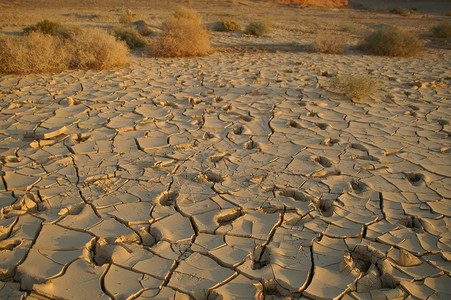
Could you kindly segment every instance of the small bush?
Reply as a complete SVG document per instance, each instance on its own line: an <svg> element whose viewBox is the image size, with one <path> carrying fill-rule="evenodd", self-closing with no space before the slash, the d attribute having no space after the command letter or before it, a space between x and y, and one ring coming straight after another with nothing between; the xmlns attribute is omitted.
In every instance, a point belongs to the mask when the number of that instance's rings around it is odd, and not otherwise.
<svg viewBox="0 0 451 300"><path fill-rule="evenodd" d="M131 49L133 49L146 46L147 42L145 38L139 34L137 30L134 28L128 28L121 26L115 26L112 31L114 36L115 36L119 39L126 42L127 46Z"/></svg>
<svg viewBox="0 0 451 300"><path fill-rule="evenodd" d="M155 40L154 49L158 56L169 57L181 57L198 56L203 55L209 52L211 48L210 41L210 34L206 28L200 24L199 19L183 18L178 18L174 16L170 16L162 25L162 30Z"/></svg>
<svg viewBox="0 0 451 300"><path fill-rule="evenodd" d="M242 28L240 24L237 21L229 19L225 19L218 24L215 29L217 31L225 32L229 32L237 30L241 30Z"/></svg>
<svg viewBox="0 0 451 300"><path fill-rule="evenodd" d="M324 53L329 54L340 54L344 53L345 47L342 37L335 35L321 34L317 34L315 42L311 45L311 49L316 52Z"/></svg>
<svg viewBox="0 0 451 300"><path fill-rule="evenodd" d="M444 38L448 38L451 37L451 22L444 22L446 23L442 23L432 28L432 32L434 37Z"/></svg>
<svg viewBox="0 0 451 300"><path fill-rule="evenodd" d="M20 74L53 72L60 72L69 68L90 69L107 69L124 65L128 62L128 49L124 42L118 41L106 32L99 29L84 29L77 33L72 34L66 39L59 35L54 36L37 32L31 32L25 36L0 36L0 72L7 74Z"/></svg>
<svg viewBox="0 0 451 300"><path fill-rule="evenodd" d="M414 34L396 29L397 28L386 27L368 35L360 46L361 49L377 55L392 56L412 56L420 52L423 47L422 43Z"/></svg>
<svg viewBox="0 0 451 300"><path fill-rule="evenodd" d="M446 11L445 16L451 16L451 11Z"/></svg>
<svg viewBox="0 0 451 300"><path fill-rule="evenodd" d="M0 36L0 72L7 74L24 74L50 72L59 72L68 68L70 64L70 54L63 39L49 35L44 34L40 32L30 32L27 36L23 37L13 36Z"/></svg>
<svg viewBox="0 0 451 300"><path fill-rule="evenodd" d="M24 28L23 31L26 33L28 33L36 31L46 34L55 35L60 30L62 26L61 24L56 22L50 21L48 19L44 19L46 20L41 21L36 24L29 27Z"/></svg>
<svg viewBox="0 0 451 300"><path fill-rule="evenodd" d="M354 24L346 24L342 26L342 30L345 32L355 32L356 30L356 28Z"/></svg>
<svg viewBox="0 0 451 300"><path fill-rule="evenodd" d="M405 9L401 7L397 6L390 10L391 13L405 16L409 15L409 11L408 11Z"/></svg>
<svg viewBox="0 0 451 300"><path fill-rule="evenodd" d="M332 78L331 83L331 88L339 93L343 94L352 100L362 100L366 98L372 94L378 89L378 85L376 81L371 76L367 75L344 74L342 75L338 75Z"/></svg>
<svg viewBox="0 0 451 300"><path fill-rule="evenodd" d="M110 69L116 67L122 66L128 63L128 48L123 41L118 41L115 37L100 29L94 28L84 30L80 33L71 37L72 51L73 54L72 67L80 69Z"/></svg>
<svg viewBox="0 0 451 300"><path fill-rule="evenodd" d="M138 33L143 36L147 36L151 35L154 31L149 27L148 27L142 26L144 27L139 27L138 29Z"/></svg>
<svg viewBox="0 0 451 300"><path fill-rule="evenodd" d="M128 14L125 14L119 17L119 23L124 24L129 24L133 22L134 20L133 16L132 16Z"/></svg>
<svg viewBox="0 0 451 300"><path fill-rule="evenodd" d="M257 36L261 36L270 33L270 26L264 21L253 21L255 22L251 22L246 28L246 33Z"/></svg>
<svg viewBox="0 0 451 300"><path fill-rule="evenodd" d="M174 10L173 17L177 19L185 19L198 20L200 23L201 21L201 20L197 13L193 10L188 8L179 6Z"/></svg>

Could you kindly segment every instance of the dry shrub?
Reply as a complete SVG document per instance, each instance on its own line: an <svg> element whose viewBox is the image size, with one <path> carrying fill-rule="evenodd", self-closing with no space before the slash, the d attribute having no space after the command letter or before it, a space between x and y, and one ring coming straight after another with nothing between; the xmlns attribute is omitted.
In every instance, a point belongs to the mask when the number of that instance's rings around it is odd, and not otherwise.
<svg viewBox="0 0 451 300"><path fill-rule="evenodd" d="M445 16L451 16L451 11L446 11L445 14Z"/></svg>
<svg viewBox="0 0 451 300"><path fill-rule="evenodd" d="M390 11L391 13L400 15L405 16L409 15L409 11L399 6L397 6L393 8Z"/></svg>
<svg viewBox="0 0 451 300"><path fill-rule="evenodd" d="M271 29L267 22L265 21L254 21L250 23L249 23L247 27L246 28L246 33L257 36L261 36L270 33Z"/></svg>
<svg viewBox="0 0 451 300"><path fill-rule="evenodd" d="M229 32L242 29L241 25L236 21L231 19L226 19L220 22L219 22L215 29L217 31L225 32Z"/></svg>
<svg viewBox="0 0 451 300"><path fill-rule="evenodd" d="M378 83L374 79L374 78L368 75L350 74L335 75L331 80L331 85L332 89L339 93L343 94L352 100L362 100L366 98L375 92L378 88Z"/></svg>
<svg viewBox="0 0 451 300"><path fill-rule="evenodd" d="M138 33L143 36L147 36L151 35L154 31L149 27L139 27L138 29Z"/></svg>
<svg viewBox="0 0 451 300"><path fill-rule="evenodd" d="M210 41L210 34L206 28L202 26L199 18L192 18L191 14L186 15L179 12L175 12L174 16L169 17L162 25L162 30L156 39L154 46L154 50L158 56L169 57L187 57L204 55L209 52L211 48Z"/></svg>
<svg viewBox="0 0 451 300"><path fill-rule="evenodd" d="M360 46L361 49L377 55L390 56L412 56L420 52L423 48L423 44L414 34L391 27L386 27L368 35Z"/></svg>
<svg viewBox="0 0 451 300"><path fill-rule="evenodd" d="M445 22L433 27L432 30L433 35L434 37L445 38L450 38L451 36L451 22Z"/></svg>
<svg viewBox="0 0 451 300"><path fill-rule="evenodd" d="M133 49L141 47L146 47L147 43L146 39L141 35L139 33L135 28L128 28L121 26L115 26L112 31L113 35L115 36L119 39L125 42L130 49Z"/></svg>
<svg viewBox="0 0 451 300"><path fill-rule="evenodd" d="M119 23L124 24L128 24L133 22L134 20L133 16L126 14L119 16Z"/></svg>
<svg viewBox="0 0 451 300"><path fill-rule="evenodd" d="M311 45L311 49L316 52L324 53L329 54L340 54L344 53L345 48L345 44L343 42L343 38L339 36L335 35L330 35L322 33L321 33L316 36L316 38L315 42Z"/></svg>
<svg viewBox="0 0 451 300"><path fill-rule="evenodd" d="M21 74L51 72L59 72L68 68L70 64L70 54L66 46L66 42L62 38L44 34L40 32L32 32L23 37L15 36L0 36L0 72L8 74L14 73Z"/></svg>
<svg viewBox="0 0 451 300"><path fill-rule="evenodd" d="M118 40L113 36L104 30L96 28L83 30L81 33L71 37L71 51L73 54L73 59L72 63L74 68L83 69L108 69L125 65L128 63L128 48L124 42Z"/></svg>
<svg viewBox="0 0 451 300"><path fill-rule="evenodd" d="M128 62L128 49L124 42L118 41L104 30L96 29L83 29L79 33L73 34L66 38L58 35L54 36L37 32L32 32L22 37L16 36L0 36L0 72L8 74L22 74L52 72L60 72L69 68L90 69L107 69L124 65Z"/></svg>
<svg viewBox="0 0 451 300"><path fill-rule="evenodd" d="M193 10L185 7L179 6L180 7L176 7L173 14L173 17L179 19L189 19L196 20L200 22L201 22L201 20L196 11Z"/></svg>
<svg viewBox="0 0 451 300"><path fill-rule="evenodd" d="M44 20L39 22L34 25L27 27L23 29L24 33L36 32L34 31L40 32L44 34L48 34L55 35L60 30L62 26L61 24L57 22L49 21L48 19L44 19Z"/></svg>

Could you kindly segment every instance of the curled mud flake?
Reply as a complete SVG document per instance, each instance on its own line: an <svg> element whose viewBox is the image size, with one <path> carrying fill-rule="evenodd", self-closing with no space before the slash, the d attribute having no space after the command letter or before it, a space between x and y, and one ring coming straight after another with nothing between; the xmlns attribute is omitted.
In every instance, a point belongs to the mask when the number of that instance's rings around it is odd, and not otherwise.
<svg viewBox="0 0 451 300"><path fill-rule="evenodd" d="M178 108L178 105L176 103L168 101L163 101L159 103L161 104L160 105L169 107L174 108Z"/></svg>
<svg viewBox="0 0 451 300"><path fill-rule="evenodd" d="M166 191L162 193L161 193L158 199L158 201L161 205L165 206L169 206L173 205L177 198L179 194L176 192L170 192Z"/></svg>
<svg viewBox="0 0 451 300"><path fill-rule="evenodd" d="M318 163L322 166L326 168L331 167L332 165L331 161L328 159L324 157L320 156L315 156L313 157L313 161L314 161Z"/></svg>
<svg viewBox="0 0 451 300"><path fill-rule="evenodd" d="M297 105L299 105L301 107L305 107L307 105L304 101L300 100L297 102L296 101Z"/></svg>
<svg viewBox="0 0 451 300"><path fill-rule="evenodd" d="M251 140L249 140L249 141L245 143L244 148L250 150L257 148L258 148L258 143Z"/></svg>
<svg viewBox="0 0 451 300"><path fill-rule="evenodd" d="M217 183L221 182L223 181L222 176L209 170L204 172L203 172L198 176L205 179L210 182Z"/></svg>
<svg viewBox="0 0 451 300"><path fill-rule="evenodd" d="M226 157L231 155L227 153L220 153L222 154L217 154L210 157L210 161L214 163L216 163L220 161Z"/></svg>
<svg viewBox="0 0 451 300"><path fill-rule="evenodd" d="M244 127L242 126L238 126L234 128L233 127L232 132L237 135L241 135L244 131Z"/></svg>
<svg viewBox="0 0 451 300"><path fill-rule="evenodd" d="M312 117L318 117L318 113L311 111L310 110L307 114L307 116Z"/></svg>
<svg viewBox="0 0 451 300"><path fill-rule="evenodd" d="M418 231L423 231L423 227L420 220L416 217L412 216L406 216L403 218L399 219L399 224L404 226L408 228L414 229Z"/></svg>
<svg viewBox="0 0 451 300"><path fill-rule="evenodd" d="M354 180L350 182L350 186L353 191L358 194L362 193L367 190L367 185L360 181Z"/></svg>
<svg viewBox="0 0 451 300"><path fill-rule="evenodd" d="M286 124L287 126L298 129L301 129L302 127L299 123L294 120L290 120L292 121L288 121Z"/></svg>
<svg viewBox="0 0 451 300"><path fill-rule="evenodd" d="M379 161L379 159L373 156L369 155L354 155L349 158L354 159L356 159L370 161L377 161L375 162Z"/></svg>
<svg viewBox="0 0 451 300"><path fill-rule="evenodd" d="M203 138L204 140L211 139L215 137L214 134L213 134L206 132L205 134L204 132Z"/></svg>
<svg viewBox="0 0 451 300"><path fill-rule="evenodd" d="M74 139L75 142L80 143L87 141L91 136L87 134L79 133L81 134L77 134Z"/></svg>
<svg viewBox="0 0 451 300"><path fill-rule="evenodd" d="M412 105L411 104L407 106L412 110L415 111L419 110L419 107L418 106Z"/></svg>
<svg viewBox="0 0 451 300"><path fill-rule="evenodd" d="M195 105L201 103L202 101L201 99L193 97L189 97L189 99L188 100L191 105Z"/></svg>
<svg viewBox="0 0 451 300"><path fill-rule="evenodd" d="M329 138L325 140L324 143L327 146L332 146L338 143L339 141L338 139L330 138Z"/></svg>
<svg viewBox="0 0 451 300"><path fill-rule="evenodd" d="M227 104L223 106L222 105L222 110L226 111L224 112L228 112L232 109L232 105L231 104Z"/></svg>
<svg viewBox="0 0 451 300"><path fill-rule="evenodd" d="M352 143L348 145L349 148L356 149L361 151L368 152L368 149L362 145L357 143Z"/></svg>
<svg viewBox="0 0 451 300"><path fill-rule="evenodd" d="M8 239L6 240L0 241L0 251L10 251L14 249L18 246L22 244L22 241L20 240L14 240Z"/></svg>
<svg viewBox="0 0 451 300"><path fill-rule="evenodd" d="M261 269L268 265L270 262L270 254L269 249L264 245L260 244L256 246L251 255L252 265L252 269L255 270Z"/></svg>
<svg viewBox="0 0 451 300"><path fill-rule="evenodd" d="M216 216L216 221L219 225L223 226L231 223L235 220L245 214L239 209L229 209L231 210L226 210L221 212L217 215Z"/></svg>
<svg viewBox="0 0 451 300"><path fill-rule="evenodd" d="M332 200L326 199L320 199L316 201L315 201L314 205L319 211L322 216L326 217L330 217L333 215L334 211L333 203Z"/></svg>
<svg viewBox="0 0 451 300"><path fill-rule="evenodd" d="M215 96L214 101L214 102L219 103L219 102L223 102L225 100L223 98L219 96Z"/></svg>
<svg viewBox="0 0 451 300"><path fill-rule="evenodd" d="M410 174L406 174L406 177L411 184L415 186L419 186L424 180L424 175L420 173L408 173Z"/></svg>
<svg viewBox="0 0 451 300"><path fill-rule="evenodd" d="M280 197L281 196L288 197L293 199L296 201L300 201L305 202L310 200L304 193L297 191L293 189L286 189L279 192Z"/></svg>
<svg viewBox="0 0 451 300"><path fill-rule="evenodd" d="M261 284L262 286L261 290L257 293L256 298L259 299L281 299L287 296L287 290L283 289L283 288L276 280L272 279L267 281L266 280Z"/></svg>
<svg viewBox="0 0 451 300"><path fill-rule="evenodd" d="M240 118L245 121L248 122L252 121L253 118L251 116L245 115L240 115Z"/></svg>
<svg viewBox="0 0 451 300"><path fill-rule="evenodd" d="M325 130L330 126L326 123L316 123L315 125L322 130Z"/></svg>
<svg viewBox="0 0 451 300"><path fill-rule="evenodd" d="M445 125L449 125L449 121L442 119L438 119L437 121L439 125L443 126Z"/></svg>

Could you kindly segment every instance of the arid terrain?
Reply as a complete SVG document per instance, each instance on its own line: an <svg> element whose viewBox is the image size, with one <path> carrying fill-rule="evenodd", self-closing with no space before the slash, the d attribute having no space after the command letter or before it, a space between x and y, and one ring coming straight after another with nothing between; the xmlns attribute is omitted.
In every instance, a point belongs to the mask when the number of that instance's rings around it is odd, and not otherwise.
<svg viewBox="0 0 451 300"><path fill-rule="evenodd" d="M430 29L451 19L445 12L451 9L449 1L350 1L349 7L335 9L252 0L130 1L72 0L68 1L0 0L0 33L8 36L21 35L23 28L45 19L66 24L109 28L119 23L120 17L127 13L136 21L144 21L155 32L146 37L148 46L131 51L129 65L109 70L70 70L54 73L0 75L0 299L451 299L451 123L451 39L434 37ZM178 4L194 9L211 31L212 52L200 57L164 58L153 55L152 47L164 21ZM425 47L418 55L403 57L375 56L356 47L365 35L387 24L416 34ZM333 89L332 78L341 74L371 76L376 91L363 99L351 99ZM212 29L223 18L235 19L244 27L253 20L265 20L273 25L269 34L257 37L243 31L219 32ZM318 34L340 38L346 46L343 54L325 54L310 50ZM408 16L389 12L397 5L407 10Z"/></svg>

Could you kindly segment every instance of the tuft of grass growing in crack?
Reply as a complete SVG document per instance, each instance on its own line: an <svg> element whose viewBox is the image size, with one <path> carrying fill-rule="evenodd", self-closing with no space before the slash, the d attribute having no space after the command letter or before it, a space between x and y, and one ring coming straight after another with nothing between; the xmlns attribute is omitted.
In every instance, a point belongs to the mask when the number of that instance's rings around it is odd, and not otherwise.
<svg viewBox="0 0 451 300"><path fill-rule="evenodd" d="M353 74L342 74L334 76L331 80L331 89L334 91L344 95L351 100L365 100L370 96L378 90L379 84L373 77L369 75Z"/></svg>

